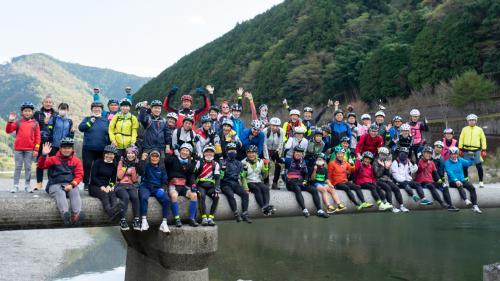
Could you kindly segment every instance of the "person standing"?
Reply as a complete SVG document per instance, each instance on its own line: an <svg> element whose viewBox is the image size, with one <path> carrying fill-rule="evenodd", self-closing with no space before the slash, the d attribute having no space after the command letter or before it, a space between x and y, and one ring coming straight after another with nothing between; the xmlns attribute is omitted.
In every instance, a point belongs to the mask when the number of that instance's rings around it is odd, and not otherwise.
<svg viewBox="0 0 500 281"><path fill-rule="evenodd" d="M49 141L49 132L47 128L49 123L52 119L56 112L53 108L53 101L51 96L47 95L42 101L42 106L39 110L34 113L33 117L39 124L40 135L41 139L40 143L44 143ZM43 170L37 167L36 172L36 176L37 182L34 190L41 190L42 188L43 174ZM40 146L38 150L37 156L40 156L42 147Z"/></svg>
<svg viewBox="0 0 500 281"><path fill-rule="evenodd" d="M462 151L464 159L473 161L473 164L475 164L478 174L479 180L479 187L482 188L484 187L483 178L483 170L482 163L487 154L486 152L487 146L486 138L484 133L481 127L477 126L477 121L478 117L474 114L469 114L467 117L468 126L463 128L460 135L458 148ZM468 179L468 168L464 166L464 174L466 179Z"/></svg>

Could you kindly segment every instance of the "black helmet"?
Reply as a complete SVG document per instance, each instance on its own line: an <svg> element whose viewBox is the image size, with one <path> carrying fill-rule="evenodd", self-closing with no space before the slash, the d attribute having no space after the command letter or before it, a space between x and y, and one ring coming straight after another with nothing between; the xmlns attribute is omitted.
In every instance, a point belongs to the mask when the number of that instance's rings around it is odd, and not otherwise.
<svg viewBox="0 0 500 281"><path fill-rule="evenodd" d="M320 128L315 128L313 132L314 135L323 135L323 130Z"/></svg>
<svg viewBox="0 0 500 281"><path fill-rule="evenodd" d="M207 123L211 123L212 122L211 118L207 115L203 115L200 119L201 124Z"/></svg>
<svg viewBox="0 0 500 281"><path fill-rule="evenodd" d="M109 99L107 105L109 106L111 104L117 104L118 106L119 102L117 99Z"/></svg>
<svg viewBox="0 0 500 281"><path fill-rule="evenodd" d="M336 116L338 114L344 114L343 110L342 109L338 109L334 112L334 116Z"/></svg>
<svg viewBox="0 0 500 281"><path fill-rule="evenodd" d="M28 101L29 102L24 102L21 106L21 108L20 106L21 111L27 108L29 108L33 110L34 110L34 105L33 103Z"/></svg>
<svg viewBox="0 0 500 281"><path fill-rule="evenodd" d="M429 153L433 153L433 151L432 147L428 146L425 146L422 151L422 153L428 152Z"/></svg>
<svg viewBox="0 0 500 281"><path fill-rule="evenodd" d="M152 107L156 106L160 106L160 107L164 104L159 100L153 100L150 105Z"/></svg>
<svg viewBox="0 0 500 281"><path fill-rule="evenodd" d="M91 106L91 110L95 107L100 107L102 110L103 108L104 107L102 102L98 101L96 101L92 103Z"/></svg>
<svg viewBox="0 0 500 281"><path fill-rule="evenodd" d="M60 141L60 147L73 147L74 145L74 140L73 138L65 137Z"/></svg>
<svg viewBox="0 0 500 281"><path fill-rule="evenodd" d="M124 98L120 101L119 105L122 106L132 106L132 104L130 100L126 98Z"/></svg>
<svg viewBox="0 0 500 281"><path fill-rule="evenodd" d="M351 117L355 117L356 119L357 116L355 112L351 112L347 113L347 118Z"/></svg>
<svg viewBox="0 0 500 281"><path fill-rule="evenodd" d="M237 150L237 144L233 142L231 142L227 144L226 147L226 151L233 150Z"/></svg>
<svg viewBox="0 0 500 281"><path fill-rule="evenodd" d="M403 152L409 154L409 148L407 147L399 147L398 150L401 154Z"/></svg>
<svg viewBox="0 0 500 281"><path fill-rule="evenodd" d="M303 153L305 150L304 148L298 145L294 147L294 152L299 152Z"/></svg>
<svg viewBox="0 0 500 281"><path fill-rule="evenodd" d="M242 109L241 105L240 105L236 103L236 104L231 105L231 110L234 111L242 111Z"/></svg>
<svg viewBox="0 0 500 281"><path fill-rule="evenodd" d="M365 151L362 155L363 158L368 158L373 160L374 156L372 152L368 151Z"/></svg>
<svg viewBox="0 0 500 281"><path fill-rule="evenodd" d="M313 108L309 107L304 107L303 112L309 112L313 113Z"/></svg>
<svg viewBox="0 0 500 281"><path fill-rule="evenodd" d="M343 142L348 142L349 143L350 142L350 138L346 136L345 136L341 138L340 140L341 144Z"/></svg>
<svg viewBox="0 0 500 281"><path fill-rule="evenodd" d="M258 147L254 145L249 145L246 150L247 154L249 152L258 152Z"/></svg>
<svg viewBox="0 0 500 281"><path fill-rule="evenodd" d="M183 123L187 121L188 121L194 124L194 119L192 115L189 115L185 116L185 117L183 121Z"/></svg>
<svg viewBox="0 0 500 281"><path fill-rule="evenodd" d="M111 153L116 154L117 152L116 147L112 145L108 145L106 146L105 146L103 151L105 152L103 153Z"/></svg>
<svg viewBox="0 0 500 281"><path fill-rule="evenodd" d="M212 111L216 111L218 114L220 110L219 109L217 106L212 106L209 108L209 112Z"/></svg>
<svg viewBox="0 0 500 281"><path fill-rule="evenodd" d="M379 126L375 124L372 124L369 129L371 131L378 131L379 130Z"/></svg>

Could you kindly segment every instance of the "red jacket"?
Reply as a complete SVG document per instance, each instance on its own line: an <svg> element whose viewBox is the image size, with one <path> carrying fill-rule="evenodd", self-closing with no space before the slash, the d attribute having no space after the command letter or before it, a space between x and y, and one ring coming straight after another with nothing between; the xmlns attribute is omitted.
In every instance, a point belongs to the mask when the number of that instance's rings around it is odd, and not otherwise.
<svg viewBox="0 0 500 281"><path fill-rule="evenodd" d="M73 154L68 157L63 157L59 150L55 156L49 156L51 157L43 156L39 157L38 164L37 162L38 168L45 169L49 169L49 181L47 187L53 184L57 184L70 183L74 187L78 186L78 184L82 181L84 172L82 164L79 158Z"/></svg>
<svg viewBox="0 0 500 281"><path fill-rule="evenodd" d="M430 183L434 182L433 175L433 173L437 173L437 170L434 161L430 160L426 161L422 159L420 159L418 163L418 170L415 177L415 181L421 183Z"/></svg>
<svg viewBox="0 0 500 281"><path fill-rule="evenodd" d="M371 164L367 165L362 164L360 161L357 161L355 165L355 183L359 185L363 184L364 183L375 183L376 181L375 175L374 175L372 166Z"/></svg>
<svg viewBox="0 0 500 281"><path fill-rule="evenodd" d="M202 95L204 102L204 106L197 109L196 110L192 109L185 109L181 108L176 110L172 105L173 94L169 94L164 100L163 106L167 112L174 112L178 115L178 119L176 123L176 127L178 128L182 127L183 123L185 117L189 115L194 118L193 130L197 121L200 117L208 111L211 105L209 100L206 95Z"/></svg>
<svg viewBox="0 0 500 281"><path fill-rule="evenodd" d="M16 131L16 135L14 143L14 150L21 151L30 151L28 150L38 151L40 144L40 127L37 121L32 118L28 120L23 118L19 121L9 122L6 125L6 133L10 134ZM19 128L17 127L19 123Z"/></svg>
<svg viewBox="0 0 500 281"><path fill-rule="evenodd" d="M355 150L356 154L361 154L367 151L369 151L376 155L379 148L383 146L383 140L381 136L377 135L375 138L371 137L369 133L365 133L367 134L362 135L359 141L356 146Z"/></svg>

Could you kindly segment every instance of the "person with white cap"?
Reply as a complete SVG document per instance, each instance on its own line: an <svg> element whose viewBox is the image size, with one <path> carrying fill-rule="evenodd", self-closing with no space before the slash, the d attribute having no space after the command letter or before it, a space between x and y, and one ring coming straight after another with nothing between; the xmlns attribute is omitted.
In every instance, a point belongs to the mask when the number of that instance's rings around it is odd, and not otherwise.
<svg viewBox="0 0 500 281"><path fill-rule="evenodd" d="M486 138L483 129L477 125L478 116L474 114L469 114L467 117L468 126L463 128L460 135L458 147L463 154L464 158L468 160L472 160L476 167L478 173L479 181L479 185L481 188L484 187L483 178L483 170L482 163L487 154L486 152L487 146ZM464 174L466 179L468 179L468 169L464 167Z"/></svg>

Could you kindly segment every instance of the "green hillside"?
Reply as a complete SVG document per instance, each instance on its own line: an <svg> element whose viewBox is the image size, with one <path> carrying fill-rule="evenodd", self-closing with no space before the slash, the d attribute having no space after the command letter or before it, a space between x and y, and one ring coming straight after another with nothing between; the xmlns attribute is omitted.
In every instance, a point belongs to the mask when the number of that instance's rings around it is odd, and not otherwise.
<svg viewBox="0 0 500 281"><path fill-rule="evenodd" d="M252 90L258 101L278 105L285 96L292 104L303 103L321 104L328 98L349 99L361 98L367 101L408 95L412 89L417 89L426 84L434 85L472 68L498 81L500 77L500 2L493 0L369 0L288 0L251 20L239 24L228 33L184 57L142 87L133 99L138 100L163 97L174 83L184 92L207 83L214 83L220 97L232 94L235 88L241 85Z"/></svg>

